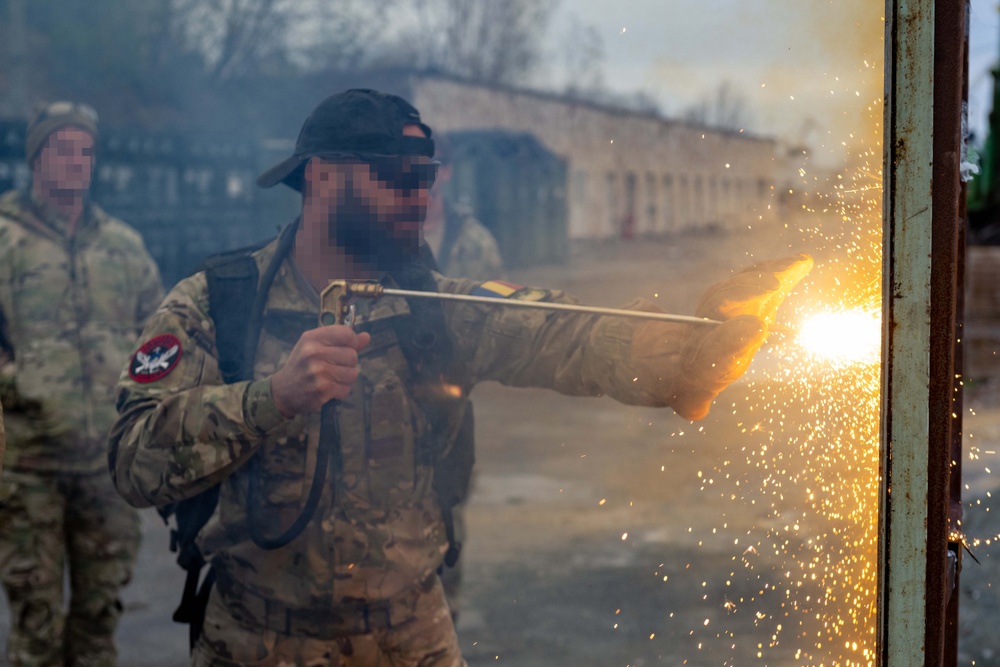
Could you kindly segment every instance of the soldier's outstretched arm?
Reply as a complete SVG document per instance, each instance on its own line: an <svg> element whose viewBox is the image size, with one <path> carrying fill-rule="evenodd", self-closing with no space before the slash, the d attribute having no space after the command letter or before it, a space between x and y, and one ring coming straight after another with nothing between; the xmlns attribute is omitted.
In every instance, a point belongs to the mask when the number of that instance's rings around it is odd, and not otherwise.
<svg viewBox="0 0 1000 667"><path fill-rule="evenodd" d="M626 403L651 406L670 406L684 418L695 420L705 416L713 400L725 387L742 376L765 339L780 304L814 264L807 254L756 264L707 289L696 312L697 316L725 321L717 326L684 324L484 306L451 308L452 326L474 381L491 380L514 386L548 387L570 395L607 395ZM449 289L474 293L493 289L500 298L572 302L573 298L561 293L509 285L493 281L478 285L456 280ZM637 310L659 310L647 302L637 301L626 307Z"/></svg>
<svg viewBox="0 0 1000 667"><path fill-rule="evenodd" d="M270 380L224 384L219 369L213 325L208 315L207 289L203 273L178 283L146 325L137 348L120 379L117 401L119 417L109 436L109 469L119 493L134 506L161 505L190 497L217 484L247 461L268 433L286 421L271 399Z"/></svg>

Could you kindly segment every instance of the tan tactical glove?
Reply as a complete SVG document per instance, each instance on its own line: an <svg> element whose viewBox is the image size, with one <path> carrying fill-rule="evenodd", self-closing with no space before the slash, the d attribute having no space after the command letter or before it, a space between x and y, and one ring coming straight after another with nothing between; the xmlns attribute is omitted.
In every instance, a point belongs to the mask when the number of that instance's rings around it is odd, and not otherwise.
<svg viewBox="0 0 1000 667"><path fill-rule="evenodd" d="M768 326L773 324L778 309L785 298L813 267L813 260L807 254L758 263L710 287L701 298L695 313L700 317L723 320L723 324L716 326L677 324L653 321L642 324L635 332L632 343L632 359L638 369L637 381L643 390L655 396L662 396L677 413L686 419L698 420L706 415L712 402L723 389L743 374L768 335ZM656 310L645 304L641 309Z"/></svg>

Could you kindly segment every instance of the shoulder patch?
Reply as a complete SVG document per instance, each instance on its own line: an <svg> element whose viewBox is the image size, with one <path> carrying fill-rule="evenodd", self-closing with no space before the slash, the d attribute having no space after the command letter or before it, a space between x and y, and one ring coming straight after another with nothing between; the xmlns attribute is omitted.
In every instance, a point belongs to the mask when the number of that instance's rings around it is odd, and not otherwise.
<svg viewBox="0 0 1000 667"><path fill-rule="evenodd" d="M130 360L129 369L129 376L135 381L141 383L149 383L157 381L168 375L177 365L182 355L182 349L179 339L171 334L162 334L147 341L138 349Z"/></svg>
<svg viewBox="0 0 1000 667"><path fill-rule="evenodd" d="M523 288L523 286L499 280L492 280L481 283L471 293L472 296L490 297L497 298L506 298Z"/></svg>

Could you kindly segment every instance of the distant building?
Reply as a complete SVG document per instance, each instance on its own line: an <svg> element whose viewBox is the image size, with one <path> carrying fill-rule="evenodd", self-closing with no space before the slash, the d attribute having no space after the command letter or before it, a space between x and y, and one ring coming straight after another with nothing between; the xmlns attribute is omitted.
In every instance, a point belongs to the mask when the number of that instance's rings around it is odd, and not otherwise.
<svg viewBox="0 0 1000 667"><path fill-rule="evenodd" d="M329 72L248 82L199 93L199 104L172 121L135 106L133 117L156 116L153 125L104 123L96 177L96 199L108 210L139 228L169 284L196 268L205 255L270 238L278 226L294 218L301 204L298 194L286 189L260 190L253 185L254 176L291 152L302 120L324 97L347 88L362 87L397 93L412 101L435 131L464 133L466 145L478 147L474 175L476 215L494 232L511 266L561 261L567 254L569 241L598 241L707 230L734 231L772 222L780 211L801 205L791 186L807 156L800 150L793 154L774 139L700 127L660 116L532 90L484 85L443 75L395 69ZM30 175L23 160L24 118L0 119L0 190L26 186ZM107 105L128 109L121 100L92 99L99 111ZM6 84L0 77L0 98Z"/></svg>
<svg viewBox="0 0 1000 667"><path fill-rule="evenodd" d="M407 94L429 124L438 131L498 128L531 132L550 150L567 160L568 235L570 239L603 239L661 234L689 230L737 230L773 218L774 186L787 180L776 140L741 133L709 129L644 113L605 106L556 95L524 90L492 87L436 75L410 75L400 92Z"/></svg>

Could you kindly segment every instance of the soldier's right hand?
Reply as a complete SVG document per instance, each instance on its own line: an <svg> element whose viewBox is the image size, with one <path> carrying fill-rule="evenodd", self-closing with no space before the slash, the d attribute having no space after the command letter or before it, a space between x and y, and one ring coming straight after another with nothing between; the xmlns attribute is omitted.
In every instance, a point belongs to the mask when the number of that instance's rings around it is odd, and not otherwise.
<svg viewBox="0 0 1000 667"><path fill-rule="evenodd" d="M370 343L370 333L355 333L351 328L343 325L329 325L307 331L298 340L285 364L271 378L271 394L278 409L287 419L299 414L318 412L329 400L342 400L347 396L359 375L358 353Z"/></svg>
<svg viewBox="0 0 1000 667"><path fill-rule="evenodd" d="M774 323L778 309L786 297L814 266L810 255L802 254L782 259L763 261L708 288L695 311L701 317L723 320L719 326L685 325L661 322L646 322L636 329L632 346L632 358L640 366L635 381L649 393L659 397L685 419L698 420L705 416L717 395L746 372L754 356L766 340L769 326Z"/></svg>

